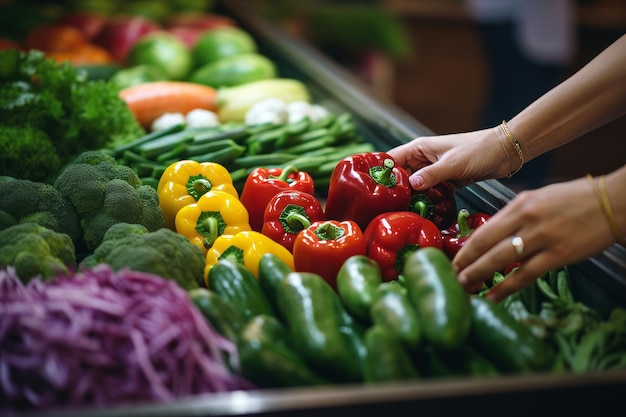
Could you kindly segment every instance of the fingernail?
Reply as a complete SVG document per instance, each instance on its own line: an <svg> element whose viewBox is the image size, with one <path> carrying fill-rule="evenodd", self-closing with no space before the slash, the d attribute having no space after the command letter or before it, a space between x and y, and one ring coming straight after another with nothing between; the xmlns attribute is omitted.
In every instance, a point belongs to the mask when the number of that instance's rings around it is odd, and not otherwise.
<svg viewBox="0 0 626 417"><path fill-rule="evenodd" d="M421 187L424 183L424 181L423 177L413 175L415 176L410 177L410 182L413 188L417 188Z"/></svg>

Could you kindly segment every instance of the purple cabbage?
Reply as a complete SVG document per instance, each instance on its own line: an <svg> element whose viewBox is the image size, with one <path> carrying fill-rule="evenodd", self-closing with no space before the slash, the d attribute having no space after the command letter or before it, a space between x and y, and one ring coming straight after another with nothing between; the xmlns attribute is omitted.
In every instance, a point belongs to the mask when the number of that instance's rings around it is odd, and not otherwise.
<svg viewBox="0 0 626 417"><path fill-rule="evenodd" d="M193 304L187 293L173 282L151 274L126 270L115 271L103 264L68 277L59 276L55 280L45 282L37 278L25 285L20 282L11 268L0 270L0 402L14 408L102 407L141 402L163 402L189 395L254 388L249 382L237 375L237 352L234 344L217 333Z"/></svg>

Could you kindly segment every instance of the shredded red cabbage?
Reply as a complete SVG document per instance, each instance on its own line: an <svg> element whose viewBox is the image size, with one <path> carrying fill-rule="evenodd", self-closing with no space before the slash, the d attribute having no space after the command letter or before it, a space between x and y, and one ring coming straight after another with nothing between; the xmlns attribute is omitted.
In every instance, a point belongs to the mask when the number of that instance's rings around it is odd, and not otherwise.
<svg viewBox="0 0 626 417"><path fill-rule="evenodd" d="M69 277L65 276L46 282L36 279L23 286L11 268L0 269L0 403L19 408L43 408L73 406L105 407L136 402L163 402L189 395L254 388L251 384L230 370L237 368L237 352L234 344L217 333L189 299L187 292L170 280L146 273L127 270L114 271L104 264Z"/></svg>

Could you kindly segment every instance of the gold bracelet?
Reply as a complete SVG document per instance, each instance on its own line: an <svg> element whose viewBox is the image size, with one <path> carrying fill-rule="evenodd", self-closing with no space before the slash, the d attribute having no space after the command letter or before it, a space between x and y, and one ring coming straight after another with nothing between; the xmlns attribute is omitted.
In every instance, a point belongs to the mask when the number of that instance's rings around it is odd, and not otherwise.
<svg viewBox="0 0 626 417"><path fill-rule="evenodd" d="M507 138L517 153L520 159L521 163L520 167L516 170L508 174L506 177L510 179L514 175L521 170L524 164L524 158L520 143L517 141L511 132L505 120L503 120L501 124L503 130Z"/></svg>
<svg viewBox="0 0 626 417"><path fill-rule="evenodd" d="M596 191L595 182L593 178L590 174L587 174L587 178L591 186L595 196L603 210L617 243L624 245L626 242L622 234L618 224L614 216L612 208L610 204L606 187L604 174L599 177L599 191Z"/></svg>

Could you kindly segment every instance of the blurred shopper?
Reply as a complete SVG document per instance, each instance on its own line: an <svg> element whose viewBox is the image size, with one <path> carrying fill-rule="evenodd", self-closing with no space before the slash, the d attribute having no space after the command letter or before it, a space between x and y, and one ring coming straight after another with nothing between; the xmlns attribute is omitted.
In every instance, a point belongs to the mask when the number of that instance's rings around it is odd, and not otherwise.
<svg viewBox="0 0 626 417"><path fill-rule="evenodd" d="M573 1L569 0L466 0L467 9L478 25L490 71L486 107L479 128L485 128L497 124L500 120L512 117L533 101L565 79L568 67L574 58L576 47L576 24ZM514 189L536 188L545 184L550 172L553 156L549 152L531 161L524 171L514 179L502 181L508 186Z"/></svg>
<svg viewBox="0 0 626 417"><path fill-rule="evenodd" d="M414 189L423 190L445 180L451 180L462 186L478 180L518 175L528 168L528 162L595 129L626 113L626 36L625 34L580 70L531 104L507 122L503 121L492 127L471 132L417 138L388 151L400 164L411 170L410 182ZM500 300L528 285L547 271L587 259L616 243L626 245L626 153L620 148L625 163L622 167L595 178L591 176L521 192L485 224L474 231L453 260L460 282L468 289L475 288L511 263L521 262L519 269L489 291L489 297Z"/></svg>

